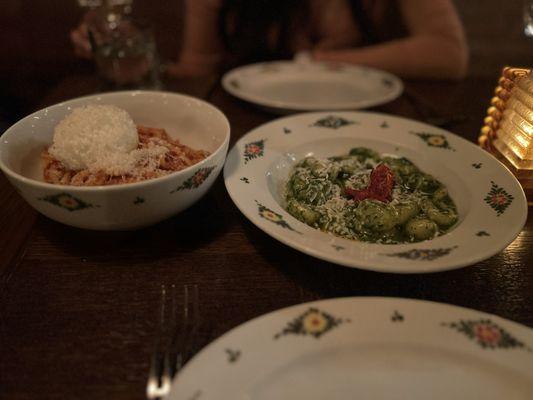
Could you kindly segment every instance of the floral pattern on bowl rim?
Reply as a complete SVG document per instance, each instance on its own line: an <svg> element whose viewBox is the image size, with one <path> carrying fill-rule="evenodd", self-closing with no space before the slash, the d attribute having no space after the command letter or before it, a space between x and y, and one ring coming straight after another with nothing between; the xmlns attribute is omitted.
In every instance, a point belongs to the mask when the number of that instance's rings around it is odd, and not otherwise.
<svg viewBox="0 0 533 400"><path fill-rule="evenodd" d="M100 206L94 205L77 197L70 194L66 192L62 192L54 195L49 195L44 197L38 198L38 200L47 202L56 206L64 209L70 212L78 211Z"/></svg>
<svg viewBox="0 0 533 400"><path fill-rule="evenodd" d="M192 176L187 179L179 186L175 189L170 192L171 194L177 192L177 191L195 189L202 185L209 176L214 169L214 165L209 167L203 167L196 170Z"/></svg>
<svg viewBox="0 0 533 400"><path fill-rule="evenodd" d="M522 188L514 176L490 155L475 145L449 132L417 121L376 113L340 111L298 114L278 119L257 128L244 135L230 151L224 172L226 186L231 197L241 212L257 226L276 239L296 249L315 257L341 265L384 272L407 273L426 273L452 269L474 264L501 251L517 237L526 221L527 205ZM310 152L326 152L328 148L343 147L343 152L323 156L337 155L349 151L348 145L353 146L381 147L392 153L408 157L424 171L435 175L446 184L459 207L460 221L449 233L428 241L410 244L384 245L352 241L321 232L298 221L284 210L282 197L283 175L297 159L299 151L306 155ZM290 226L292 230L268 220L257 212L257 202L278 214L276 218ZM256 158L246 158L250 145L262 144ZM333 122L337 129L317 129L324 121ZM345 124L341 121L357 121L357 124ZM247 178L249 184L243 185L242 176ZM479 163L484 167L478 169L471 166ZM381 128L386 119L388 128ZM479 232L500 232L487 235ZM426 140L417 134L422 132ZM284 133L289 128L291 135Z"/></svg>
<svg viewBox="0 0 533 400"><path fill-rule="evenodd" d="M287 380L282 379L262 381L258 387L273 390L277 387L286 392L297 382L301 385L295 389L305 398L312 394L311 398L327 398L324 382L332 383L342 390L343 398L350 398L358 388L373 394L376 389L367 378L344 380L336 365L360 366L359 373L378 374L388 382L385 398L409 398L415 400L430 398L455 398L445 383L454 382L462 394L467 387L475 393L488 393L487 399L497 399L498 393L493 393L493 375L484 373L488 365L504 373L494 387L521 385L533 391L533 370L529 367L533 361L533 329L499 317L470 309L446 304L412 299L379 297L347 297L323 300L287 307L256 318L233 329L207 346L185 366L173 384L170 400L187 399L200 392L200 399L231 398L246 398L251 383L263 376L289 376ZM415 380L419 390L413 392L401 379ZM305 383L290 378L290 373L305 374ZM424 379L420 381L420 363L432 366L424 371ZM402 365L400 374L397 367L390 369L390 363ZM520 393L530 393L523 389Z"/></svg>

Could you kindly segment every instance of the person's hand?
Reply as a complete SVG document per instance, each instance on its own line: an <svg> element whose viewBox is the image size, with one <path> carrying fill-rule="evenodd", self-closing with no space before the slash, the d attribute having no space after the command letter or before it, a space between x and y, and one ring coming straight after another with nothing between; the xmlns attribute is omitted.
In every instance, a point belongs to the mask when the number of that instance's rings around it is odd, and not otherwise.
<svg viewBox="0 0 533 400"><path fill-rule="evenodd" d="M73 45L75 54L79 57L88 59L92 58L92 51L91 46L88 35L88 27L86 23L82 22L78 27L70 32L70 38Z"/></svg>
<svg viewBox="0 0 533 400"><path fill-rule="evenodd" d="M70 32L70 38L73 45L75 54L80 57L88 59L92 58L95 50L97 50L92 48L92 42L100 43L102 39L109 35L110 31L110 27L106 22L104 16L100 10L91 10L85 13L78 27ZM93 41L91 42L89 35L89 28L92 35Z"/></svg>

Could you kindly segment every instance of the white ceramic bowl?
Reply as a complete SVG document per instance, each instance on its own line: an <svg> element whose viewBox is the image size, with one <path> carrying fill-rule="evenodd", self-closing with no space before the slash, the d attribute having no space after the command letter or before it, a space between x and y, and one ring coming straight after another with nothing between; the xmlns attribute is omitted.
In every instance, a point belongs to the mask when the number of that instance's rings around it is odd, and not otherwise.
<svg viewBox="0 0 533 400"><path fill-rule="evenodd" d="M230 135L229 122L222 112L213 106L199 99L175 93L148 91L126 91L94 95L70 100L38 111L24 118L9 128L0 138L0 168L24 199L39 212L52 219L65 224L81 228L99 230L122 230L135 229L150 225L175 215L198 201L209 189L222 169L226 157ZM43 150L52 143L54 126L74 108L90 104L112 104L129 112L135 123L150 127L164 128L171 137L180 139L181 143L196 149L204 149L211 153L206 159L183 170L158 178L130 184L84 187L68 186L44 183L40 155Z"/></svg>

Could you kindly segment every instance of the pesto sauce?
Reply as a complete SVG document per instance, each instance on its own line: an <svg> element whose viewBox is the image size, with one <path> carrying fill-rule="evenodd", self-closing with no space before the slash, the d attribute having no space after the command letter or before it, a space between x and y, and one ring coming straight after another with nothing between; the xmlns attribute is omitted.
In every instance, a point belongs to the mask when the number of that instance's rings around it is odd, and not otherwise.
<svg viewBox="0 0 533 400"><path fill-rule="evenodd" d="M308 157L298 162L292 170L286 186L285 198L287 211L296 218L314 228L345 238L368 242L391 244L423 241L446 233L458 220L457 209L445 186L432 176L421 171L409 159L383 156L368 148L359 147L351 149L348 154L324 159ZM390 202L385 203L374 199L356 201L345 194L345 189L363 190L369 185L371 171L382 162L393 171L395 181Z"/></svg>

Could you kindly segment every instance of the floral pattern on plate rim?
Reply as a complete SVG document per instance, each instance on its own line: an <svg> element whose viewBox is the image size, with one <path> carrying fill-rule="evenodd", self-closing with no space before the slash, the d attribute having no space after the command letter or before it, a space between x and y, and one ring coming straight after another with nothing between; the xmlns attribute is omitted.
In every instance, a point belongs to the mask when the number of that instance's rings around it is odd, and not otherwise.
<svg viewBox="0 0 533 400"><path fill-rule="evenodd" d="M277 225L290 230L297 233L301 233L297 231L288 224L284 219L282 215L275 212L262 204L256 200L255 201L258 207L258 212L261 217Z"/></svg>
<svg viewBox="0 0 533 400"><path fill-rule="evenodd" d="M413 249L401 252L382 254L389 257L395 257L402 258L410 260L432 261L442 257L450 254L454 249L458 248L458 246L455 246L447 248L427 249Z"/></svg>
<svg viewBox="0 0 533 400"><path fill-rule="evenodd" d="M242 351L233 349L227 348L226 347L225 351L228 358L228 362L230 363L234 363L238 361L241 355L241 352Z"/></svg>
<svg viewBox="0 0 533 400"><path fill-rule="evenodd" d="M247 164L250 160L261 157L264 155L265 143L266 139L262 139L257 141L255 141L244 145L244 163Z"/></svg>
<svg viewBox="0 0 533 400"><path fill-rule="evenodd" d="M495 182L491 181L491 188L489 192L484 199L484 200L492 209L496 211L497 215L498 216L502 215L509 206L510 206L514 199L515 198L504 189L498 186Z"/></svg>
<svg viewBox="0 0 533 400"><path fill-rule="evenodd" d="M447 149L452 151L456 151L449 143L447 139L444 135L440 134L434 134L426 132L417 132L411 131L410 133L414 134L423 140L428 146L438 148Z"/></svg>
<svg viewBox="0 0 533 400"><path fill-rule="evenodd" d="M338 129L345 126L354 124L357 122L344 119L344 118L332 115L329 115L314 122L311 126L327 128L334 129Z"/></svg>
<svg viewBox="0 0 533 400"><path fill-rule="evenodd" d="M395 310L391 317L391 321L394 322L403 322L405 318L403 314L402 314L396 310Z"/></svg>
<svg viewBox="0 0 533 400"><path fill-rule="evenodd" d="M317 339L329 331L343 323L348 322L351 320L334 317L333 315L314 307L312 307L288 323L282 331L274 335L274 339L278 339L283 336L291 334L307 336L308 335Z"/></svg>
<svg viewBox="0 0 533 400"><path fill-rule="evenodd" d="M462 319L456 322L446 323L442 323L442 325L456 330L475 342L484 349L500 349L521 348L530 352L533 350L517 339L504 329L489 319L469 320L464 320Z"/></svg>

